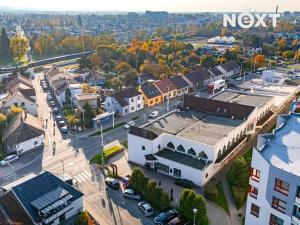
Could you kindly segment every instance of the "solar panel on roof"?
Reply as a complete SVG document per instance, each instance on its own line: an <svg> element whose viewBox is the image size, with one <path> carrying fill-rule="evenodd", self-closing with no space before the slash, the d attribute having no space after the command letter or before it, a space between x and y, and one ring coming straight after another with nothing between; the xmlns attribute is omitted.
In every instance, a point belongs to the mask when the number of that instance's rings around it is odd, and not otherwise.
<svg viewBox="0 0 300 225"><path fill-rule="evenodd" d="M58 187L52 191L49 192L35 200L31 202L31 205L37 209L38 210L40 210L53 203L60 199L69 194L70 193L66 190L60 187Z"/></svg>

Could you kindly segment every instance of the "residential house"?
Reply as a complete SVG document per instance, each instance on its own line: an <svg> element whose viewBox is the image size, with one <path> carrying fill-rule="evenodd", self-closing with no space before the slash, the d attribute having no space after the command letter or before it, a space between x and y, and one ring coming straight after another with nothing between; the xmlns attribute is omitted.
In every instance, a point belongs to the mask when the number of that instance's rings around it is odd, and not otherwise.
<svg viewBox="0 0 300 225"><path fill-rule="evenodd" d="M234 61L229 61L225 63L217 66L218 69L224 74L225 74L225 78L226 78L239 74L241 69L239 65Z"/></svg>
<svg viewBox="0 0 300 225"><path fill-rule="evenodd" d="M16 89L16 90L9 92L7 96L3 99L2 104L2 111L7 112L9 112L9 109L13 106L17 106L22 108L27 112L35 116L39 115L38 114L37 110L36 97L35 90L33 89Z"/></svg>
<svg viewBox="0 0 300 225"><path fill-rule="evenodd" d="M72 83L69 83L68 89L70 90L71 94L71 98L73 98L76 96L74 95L80 94L78 95L82 94L82 85L80 83L76 83L70 82Z"/></svg>
<svg viewBox="0 0 300 225"><path fill-rule="evenodd" d="M83 109L84 106L87 102L93 109L97 109L98 105L98 102L99 96L95 94L91 93L85 93L81 94L76 94L74 98L73 99L74 105L79 109Z"/></svg>
<svg viewBox="0 0 300 225"><path fill-rule="evenodd" d="M162 102L163 100L162 94L160 92L154 84L149 84L145 86L140 86L139 91L143 94L144 104L147 107L151 107L158 104Z"/></svg>
<svg viewBox="0 0 300 225"><path fill-rule="evenodd" d="M212 82L218 80L225 79L225 75L227 74L223 73L220 69L219 70L217 66L214 67L210 69L209 68L209 72L210 72L212 76L210 80L210 82Z"/></svg>
<svg viewBox="0 0 300 225"><path fill-rule="evenodd" d="M259 45L250 45L248 46L243 46L243 51L246 55L251 57L252 56L255 54L263 53L262 52L262 47Z"/></svg>
<svg viewBox="0 0 300 225"><path fill-rule="evenodd" d="M103 87L105 85L106 79L104 76L104 75L97 71L93 69L91 70L89 70L85 75L84 73L83 80L83 81L87 83L88 85L93 86L98 86Z"/></svg>
<svg viewBox="0 0 300 225"><path fill-rule="evenodd" d="M166 78L168 79L161 80L154 82L154 84L158 89L161 93L163 97L163 100L171 99L177 96L177 89L176 85L172 82L171 78Z"/></svg>
<svg viewBox="0 0 300 225"><path fill-rule="evenodd" d="M135 112L144 108L144 106L143 95L134 88L127 88L129 89L124 89L111 95L106 98L104 102L104 107L107 112L114 112L118 114L123 116L130 113Z"/></svg>
<svg viewBox="0 0 300 225"><path fill-rule="evenodd" d="M153 74L149 73L145 73L138 76L138 84L140 85L144 85L146 84L155 82L157 79Z"/></svg>
<svg viewBox="0 0 300 225"><path fill-rule="evenodd" d="M190 86L188 82L182 77L184 76L179 75L177 76L175 76L171 78L170 79L176 87L177 91L177 96L180 96L184 94L188 93L189 89L189 85Z"/></svg>
<svg viewBox="0 0 300 225"><path fill-rule="evenodd" d="M76 81L72 80L60 79L56 79L58 80L54 80L52 84L53 92L60 106L61 106L66 102L66 98L65 93L70 84L76 84Z"/></svg>
<svg viewBox="0 0 300 225"><path fill-rule="evenodd" d="M0 198L1 209L0 214L0 223L1 221L1 214L4 210L6 219L3 225L9 224L18 225L16 224L29 225L58 225L62 223L61 221L65 221L77 215L83 211L83 195L79 190L48 171L47 171L26 180L18 180L12 183L8 189Z"/></svg>
<svg viewBox="0 0 300 225"><path fill-rule="evenodd" d="M25 112L21 112L16 115L8 125L7 129L4 130L3 134L2 141L5 145L5 149L8 154L15 153L19 155L38 148L44 145L44 138L43 123L40 119L35 117L30 114Z"/></svg>
<svg viewBox="0 0 300 225"><path fill-rule="evenodd" d="M188 82L190 88L194 90L198 89L199 88L204 87L208 85L212 76L207 69L203 68L200 69L195 71L193 71L189 73L182 77Z"/></svg>

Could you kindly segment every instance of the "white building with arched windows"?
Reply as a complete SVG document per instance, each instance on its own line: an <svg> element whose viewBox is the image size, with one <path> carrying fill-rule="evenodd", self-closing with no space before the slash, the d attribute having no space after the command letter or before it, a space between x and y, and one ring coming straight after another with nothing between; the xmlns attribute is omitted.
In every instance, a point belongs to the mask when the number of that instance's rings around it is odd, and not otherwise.
<svg viewBox="0 0 300 225"><path fill-rule="evenodd" d="M272 109L272 97L252 95L248 98L251 100L249 105L240 103L214 99L209 99L198 97L191 95L184 95L183 108L171 112L141 127L131 127L128 136L128 161L143 166L150 168L156 171L177 178L192 180L196 186L203 186L219 169L223 167L227 160L243 143L247 141L248 136L254 133L258 122L262 119L261 115Z"/></svg>

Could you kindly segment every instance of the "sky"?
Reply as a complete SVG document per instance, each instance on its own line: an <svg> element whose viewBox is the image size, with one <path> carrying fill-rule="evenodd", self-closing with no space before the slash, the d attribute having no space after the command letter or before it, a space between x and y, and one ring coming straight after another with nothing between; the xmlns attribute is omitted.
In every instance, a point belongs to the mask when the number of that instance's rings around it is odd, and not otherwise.
<svg viewBox="0 0 300 225"><path fill-rule="evenodd" d="M277 4L279 5L279 12L288 10L291 11L300 11L300 0L226 0L0 0L0 9L3 8L31 10L58 11L134 11L157 10L162 10L172 12L226 12L239 11L243 12L254 11L263 11L274 12Z"/></svg>

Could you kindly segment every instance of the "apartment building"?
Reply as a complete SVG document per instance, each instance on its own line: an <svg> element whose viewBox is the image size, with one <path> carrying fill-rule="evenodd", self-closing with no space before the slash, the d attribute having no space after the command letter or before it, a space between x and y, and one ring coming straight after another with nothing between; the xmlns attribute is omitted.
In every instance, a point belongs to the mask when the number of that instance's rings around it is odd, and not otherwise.
<svg viewBox="0 0 300 225"><path fill-rule="evenodd" d="M247 199L246 218L245 225L251 225L255 224L260 225L300 225L300 135L300 114L294 113L289 113L291 114L278 116L276 129L272 133L259 135L258 140L257 147L253 149L252 161L251 166L252 167L249 182L249 191Z"/></svg>

